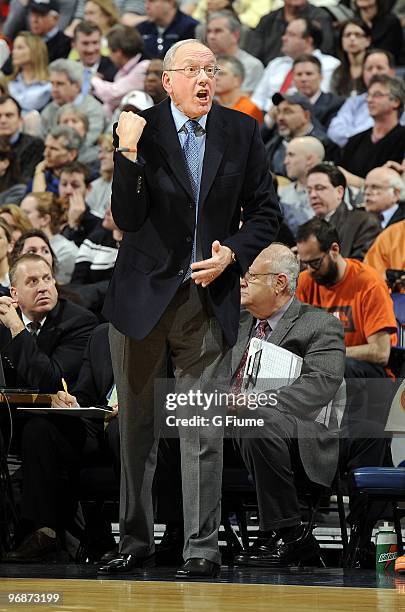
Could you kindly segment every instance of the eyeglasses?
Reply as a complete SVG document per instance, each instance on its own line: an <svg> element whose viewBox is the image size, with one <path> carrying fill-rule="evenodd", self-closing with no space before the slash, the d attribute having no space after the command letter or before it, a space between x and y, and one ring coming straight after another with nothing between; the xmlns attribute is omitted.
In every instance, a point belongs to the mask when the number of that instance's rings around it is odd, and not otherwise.
<svg viewBox="0 0 405 612"><path fill-rule="evenodd" d="M390 93L386 93L380 92L376 91L378 92L368 93L366 94L366 98L369 99L378 99L384 97L391 97L391 95Z"/></svg>
<svg viewBox="0 0 405 612"><path fill-rule="evenodd" d="M167 72L176 71L183 72L187 78L193 78L199 76L202 69L208 78L212 79L221 69L217 66L195 66L191 65L193 66L188 66L183 68L171 69L167 70Z"/></svg>
<svg viewBox="0 0 405 612"><path fill-rule="evenodd" d="M245 275L245 280L248 282L255 282L259 277L264 276L273 275L277 275L281 273L279 272L259 273L252 273L248 270Z"/></svg>
<svg viewBox="0 0 405 612"><path fill-rule="evenodd" d="M320 268L324 259L327 254L328 253L324 253L321 257L306 261L301 260L300 262L302 266L306 268L310 267L317 272Z"/></svg>

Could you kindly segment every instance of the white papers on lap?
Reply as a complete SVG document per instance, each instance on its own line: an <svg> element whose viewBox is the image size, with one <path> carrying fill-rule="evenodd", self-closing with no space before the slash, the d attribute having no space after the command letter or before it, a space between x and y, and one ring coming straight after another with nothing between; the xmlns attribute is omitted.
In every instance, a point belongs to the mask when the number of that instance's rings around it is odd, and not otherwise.
<svg viewBox="0 0 405 612"><path fill-rule="evenodd" d="M292 384L300 375L303 361L301 357L279 346L263 340L252 338L249 344L249 350L244 373L244 383L242 389L245 393L258 393L277 389ZM328 428L332 409L334 409L340 426L346 404L346 392L344 379L335 397L335 398L322 408L315 420Z"/></svg>
<svg viewBox="0 0 405 612"><path fill-rule="evenodd" d="M249 350L244 373L244 379L247 383L246 390L251 390L255 392L259 392L278 388L292 383L300 374L303 361L301 357L281 347L266 341L255 338L251 338L249 345Z"/></svg>

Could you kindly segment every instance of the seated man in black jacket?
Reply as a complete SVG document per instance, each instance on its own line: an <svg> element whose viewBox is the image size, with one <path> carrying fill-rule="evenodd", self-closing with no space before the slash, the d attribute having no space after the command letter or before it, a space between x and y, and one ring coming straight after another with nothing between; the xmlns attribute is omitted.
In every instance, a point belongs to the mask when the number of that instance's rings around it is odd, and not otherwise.
<svg viewBox="0 0 405 612"><path fill-rule="evenodd" d="M0 297L0 346L7 387L31 387L46 393L56 392L61 386L62 376L70 385L75 382L81 367L81 358L91 331L96 325L97 321L93 314L81 307L58 297L52 270L43 258L35 254L25 254L10 267L10 297L6 296Z"/></svg>
<svg viewBox="0 0 405 612"><path fill-rule="evenodd" d="M71 522L77 506L76 485L80 468L89 463L103 463L109 454L105 442L107 438L117 466L119 462L119 440L117 419L112 419L106 430L106 439L103 432L103 417L91 419L56 414L31 418L24 428L22 439L23 485L21 516L28 535L15 551L7 554L3 561L12 563L49 560L61 551L61 542L58 536ZM80 373L76 384L72 391L76 397L61 391L54 399L53 405L65 407L79 403L83 406L105 405L113 384L113 375L108 345L108 324L103 324L95 329L91 335L80 364ZM65 402L66 397L73 401Z"/></svg>

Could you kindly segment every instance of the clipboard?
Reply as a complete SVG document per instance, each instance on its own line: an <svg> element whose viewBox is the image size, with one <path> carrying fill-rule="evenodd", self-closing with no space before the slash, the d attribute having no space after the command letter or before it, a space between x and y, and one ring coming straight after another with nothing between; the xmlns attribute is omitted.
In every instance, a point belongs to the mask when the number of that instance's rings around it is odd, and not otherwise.
<svg viewBox="0 0 405 612"><path fill-rule="evenodd" d="M66 416L101 418L114 412L106 407L93 406L91 407L77 407L65 408L37 406L39 407L32 406L28 407L17 407L17 410L40 415L68 415Z"/></svg>

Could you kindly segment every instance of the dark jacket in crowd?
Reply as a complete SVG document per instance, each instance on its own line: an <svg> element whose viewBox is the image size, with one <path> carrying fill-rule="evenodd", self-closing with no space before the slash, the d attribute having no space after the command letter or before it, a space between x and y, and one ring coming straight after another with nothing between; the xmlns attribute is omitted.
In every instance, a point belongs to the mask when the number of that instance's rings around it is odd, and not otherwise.
<svg viewBox="0 0 405 612"><path fill-rule="evenodd" d="M168 49L176 43L181 40L191 39L195 37L195 29L199 22L189 16L178 10L173 20L161 35L154 23L148 20L144 21L137 25L137 29L142 36L144 41L144 52L146 57L153 58L163 58Z"/></svg>

